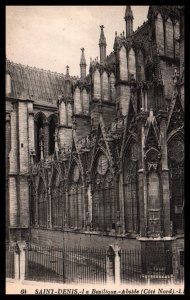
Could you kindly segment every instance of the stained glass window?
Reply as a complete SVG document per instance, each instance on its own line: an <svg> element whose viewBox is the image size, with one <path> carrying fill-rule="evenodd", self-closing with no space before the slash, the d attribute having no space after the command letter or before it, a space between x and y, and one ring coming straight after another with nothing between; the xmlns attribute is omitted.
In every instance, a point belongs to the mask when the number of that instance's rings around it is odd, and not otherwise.
<svg viewBox="0 0 190 300"><path fill-rule="evenodd" d="M45 190L45 186L43 181L44 180L40 179L38 190L38 222L40 226L42 226L46 227L47 225L47 221L48 207L47 194Z"/></svg>
<svg viewBox="0 0 190 300"><path fill-rule="evenodd" d="M169 143L168 150L169 169L170 181L170 189L171 193L170 197L171 203L171 220L173 221L174 231L176 233L182 233L184 229L184 144L182 140L178 138L175 138Z"/></svg>
<svg viewBox="0 0 190 300"><path fill-rule="evenodd" d="M56 174L53 179L52 186L51 200L52 214L52 226L55 227L62 227L63 225L64 211L66 199L65 187L63 182L60 182L58 174Z"/></svg>
<svg viewBox="0 0 190 300"><path fill-rule="evenodd" d="M93 185L93 191L92 200L93 202L92 207L93 221L92 219L93 225L93 230L100 230L109 231L113 228L115 228L116 216L116 186L114 177L108 167L108 161L105 155L100 155L97 161L97 165Z"/></svg>
<svg viewBox="0 0 190 300"><path fill-rule="evenodd" d="M83 226L83 202L84 204L83 197L83 192L82 181L79 168L76 164L73 168L71 178L71 184L69 188L69 227L76 229L81 229Z"/></svg>
<svg viewBox="0 0 190 300"><path fill-rule="evenodd" d="M35 225L36 210L35 195L35 194L34 186L31 180L29 184L30 201L30 225Z"/></svg>
<svg viewBox="0 0 190 300"><path fill-rule="evenodd" d="M137 196L138 198L137 187L137 145L135 144L134 143L130 150L126 152L126 155L124 161L124 184L123 182L124 188L124 200L125 220L125 227L127 232L137 232L138 230L138 201Z"/></svg>

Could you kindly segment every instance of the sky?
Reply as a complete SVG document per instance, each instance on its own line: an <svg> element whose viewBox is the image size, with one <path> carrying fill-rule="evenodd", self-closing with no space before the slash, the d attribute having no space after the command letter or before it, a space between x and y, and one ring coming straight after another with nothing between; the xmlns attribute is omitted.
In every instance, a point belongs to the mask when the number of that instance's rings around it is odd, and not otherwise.
<svg viewBox="0 0 190 300"><path fill-rule="evenodd" d="M75 76L80 75L80 65L81 48L84 46L88 72L90 61L90 57L93 59L99 56L99 47L100 25L104 25L104 29L107 45L107 49L106 54L109 55L113 50L113 46L116 30L118 35L125 30L125 22L124 18L125 10L125 6L31 6L6 6L6 57L10 60L21 64L61 73L66 73L66 65L69 65L70 75ZM134 18L133 26L135 30L147 20L148 6L131 6Z"/></svg>

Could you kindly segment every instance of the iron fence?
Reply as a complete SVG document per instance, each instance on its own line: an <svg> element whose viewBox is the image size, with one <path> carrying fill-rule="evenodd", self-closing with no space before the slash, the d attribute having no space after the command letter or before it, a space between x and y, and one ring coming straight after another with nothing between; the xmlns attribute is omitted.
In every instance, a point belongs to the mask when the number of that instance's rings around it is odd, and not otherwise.
<svg viewBox="0 0 190 300"><path fill-rule="evenodd" d="M14 246L12 246L8 244L6 244L6 278L14 278Z"/></svg>
<svg viewBox="0 0 190 300"><path fill-rule="evenodd" d="M106 283L106 249L83 248L79 248L64 248L65 266L65 274L66 282L70 282L91 283Z"/></svg>
<svg viewBox="0 0 190 300"><path fill-rule="evenodd" d="M172 258L172 252L167 250L168 251L162 251L160 252L155 250L153 253L148 251L144 254L139 250L134 250L122 249L120 253L120 277L122 283L133 282L145 283L148 282L156 284L166 283L166 284L174 282L173 281ZM152 261L152 257L154 258Z"/></svg>
<svg viewBox="0 0 190 300"><path fill-rule="evenodd" d="M62 248L42 247L31 245L26 249L25 279L30 280L57 282L65 282L70 283L74 282L83 283L102 283L106 282L106 250L102 249L84 248L80 247L76 248L68 248L66 247Z"/></svg>
<svg viewBox="0 0 190 300"><path fill-rule="evenodd" d="M44 281L57 282L65 282L64 273L64 254L62 249L49 247L41 247L33 245L31 245L26 249L25 258L26 256L25 269L25 279L28 280Z"/></svg>
<svg viewBox="0 0 190 300"><path fill-rule="evenodd" d="M141 255L140 251L137 250L121 249L120 254L120 273L121 283L132 282L143 282L144 280L144 278L140 275L142 275L141 260Z"/></svg>
<svg viewBox="0 0 190 300"><path fill-rule="evenodd" d="M25 249L25 280L71 283L91 283L106 283L108 273L111 274L109 268L110 266L115 267L112 260L110 264L110 259L115 259L114 255L110 258L106 249L81 247L65 247L61 248L49 247L42 247L37 245L29 244ZM158 249L148 248L143 252L140 250L122 249L119 251L120 259L120 279L121 283L146 283L148 282L158 284L182 283L184 279L183 268L183 253L180 255L180 261L182 267L175 268L176 264L174 258L176 259L177 251L172 252L172 249ZM6 245L6 278L14 278L15 272L14 268L15 264L14 260L17 256L19 262L19 253L16 253L14 246ZM113 277L115 272L113 267Z"/></svg>

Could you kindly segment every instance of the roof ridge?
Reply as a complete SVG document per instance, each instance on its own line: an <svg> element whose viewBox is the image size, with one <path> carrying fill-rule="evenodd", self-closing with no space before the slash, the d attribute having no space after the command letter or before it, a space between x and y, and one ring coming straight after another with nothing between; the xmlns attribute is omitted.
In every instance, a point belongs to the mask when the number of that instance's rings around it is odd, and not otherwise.
<svg viewBox="0 0 190 300"><path fill-rule="evenodd" d="M133 33L134 34L135 34L141 29L148 23L148 20L144 21L142 25L137 28Z"/></svg>
<svg viewBox="0 0 190 300"><path fill-rule="evenodd" d="M27 65L26 65L19 63L15 63L15 62L10 60L7 58L6 57L6 62L10 62L9 63L14 65L17 66L18 66L32 70L44 72L48 74L49 73L53 75L53 74L56 75L63 76L65 79L66 75L64 73L60 73L58 72L45 69L37 67L34 66L34 67ZM76 76L70 76L71 79L75 79L78 77Z"/></svg>

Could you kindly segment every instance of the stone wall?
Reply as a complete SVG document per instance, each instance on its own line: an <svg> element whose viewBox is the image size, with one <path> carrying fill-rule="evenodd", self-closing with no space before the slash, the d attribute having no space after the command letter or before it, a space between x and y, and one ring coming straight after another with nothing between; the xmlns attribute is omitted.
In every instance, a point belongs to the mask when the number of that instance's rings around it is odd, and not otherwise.
<svg viewBox="0 0 190 300"><path fill-rule="evenodd" d="M76 247L80 247L99 248L103 248L107 249L108 246L117 242L119 246L124 249L141 249L141 243L134 238L129 239L125 238L110 236L103 235L91 233L66 232L50 229L31 229L31 243L37 244L42 246L65 247L63 246Z"/></svg>
<svg viewBox="0 0 190 300"><path fill-rule="evenodd" d="M90 116L79 115L75 115L76 123L76 132L77 138L81 138L87 136L90 132Z"/></svg>

